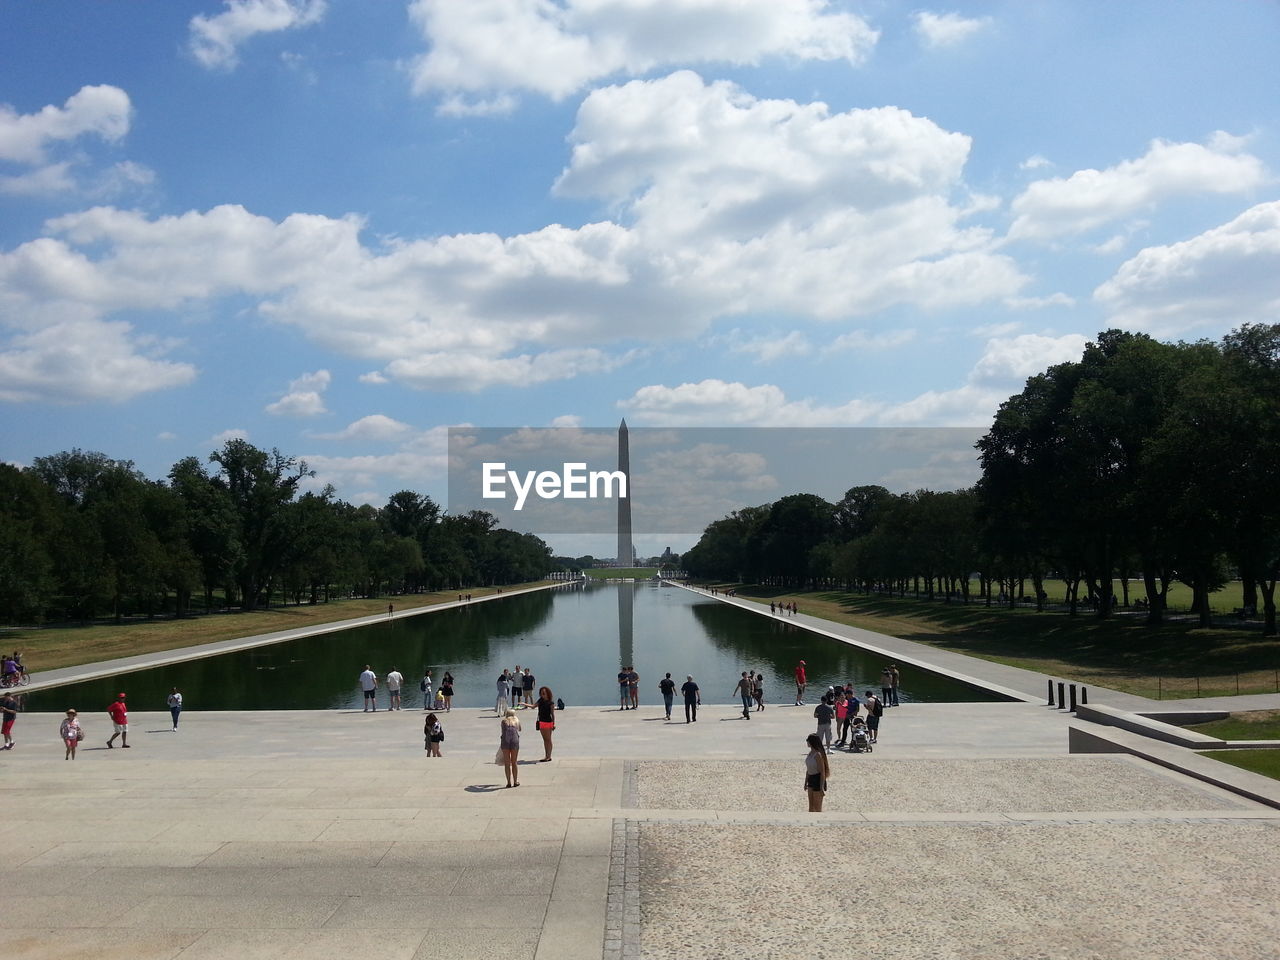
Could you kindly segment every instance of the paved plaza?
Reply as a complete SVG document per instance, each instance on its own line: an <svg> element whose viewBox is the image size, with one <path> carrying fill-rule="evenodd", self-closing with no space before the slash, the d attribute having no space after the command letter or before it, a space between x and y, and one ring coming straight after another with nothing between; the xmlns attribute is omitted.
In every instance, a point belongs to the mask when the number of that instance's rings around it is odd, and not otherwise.
<svg viewBox="0 0 1280 960"><path fill-rule="evenodd" d="M108 718L77 703L88 736L76 761L64 761L55 714L23 714L15 730L16 749L0 753L0 950L9 958L172 960L363 957L531 960L671 960L874 956L879 960L1094 958L1101 960L1274 960L1280 930L1275 904L1280 809L1132 755L1068 753L1069 715L1034 701L1043 676L947 654L942 669L988 683L1022 699L996 703L908 704L887 711L874 754L834 753L825 813L809 815L802 787L804 738L813 728L812 706L774 705L743 720L738 703L704 703L697 723L665 722L656 704L635 711L573 706L558 716L553 762L540 764L541 742L526 711L519 788L508 789L494 759L498 726L493 711L466 707L444 715L443 758L425 756L421 711L185 712L176 734L166 713L131 713L130 749L107 749ZM926 664L934 652L907 642L826 623L829 635L874 645L905 662ZM1095 700L1128 709L1150 703L1100 690Z"/></svg>

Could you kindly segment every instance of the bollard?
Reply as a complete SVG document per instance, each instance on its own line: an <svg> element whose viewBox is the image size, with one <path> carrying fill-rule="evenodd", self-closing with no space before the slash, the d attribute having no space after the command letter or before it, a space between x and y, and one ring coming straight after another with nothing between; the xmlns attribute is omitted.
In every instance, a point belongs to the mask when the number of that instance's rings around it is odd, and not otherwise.
<svg viewBox="0 0 1280 960"><path fill-rule="evenodd" d="M1058 709L1064 709L1066 705L1065 696L1065 682L1058 682L1057 686L1058 704Z"/></svg>
<svg viewBox="0 0 1280 960"><path fill-rule="evenodd" d="M1087 686L1082 686L1080 691L1081 697L1080 701L1081 705L1088 705L1087 692Z"/></svg>
<svg viewBox="0 0 1280 960"><path fill-rule="evenodd" d="M1048 692L1048 699L1047 706L1054 707L1055 703L1053 689L1053 681L1051 680L1047 680Z"/></svg>
<svg viewBox="0 0 1280 960"><path fill-rule="evenodd" d="M1072 683L1069 688L1069 695L1070 703L1069 710L1074 713L1077 709L1076 698L1076 684Z"/></svg>

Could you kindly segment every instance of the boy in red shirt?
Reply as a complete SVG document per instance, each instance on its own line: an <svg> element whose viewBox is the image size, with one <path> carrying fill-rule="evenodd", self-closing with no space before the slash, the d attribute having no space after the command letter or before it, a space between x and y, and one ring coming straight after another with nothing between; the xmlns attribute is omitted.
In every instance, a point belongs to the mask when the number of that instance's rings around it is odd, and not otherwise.
<svg viewBox="0 0 1280 960"><path fill-rule="evenodd" d="M113 743L118 735L122 738L122 747L128 748L127 737L127 728L128 724L127 715L126 694L120 693L117 700L109 706L107 711L112 719L114 732L107 742L108 749L113 748Z"/></svg>
<svg viewBox="0 0 1280 960"><path fill-rule="evenodd" d="M797 689L795 705L803 705L803 698L806 685L806 662L801 659L795 669L795 677Z"/></svg>

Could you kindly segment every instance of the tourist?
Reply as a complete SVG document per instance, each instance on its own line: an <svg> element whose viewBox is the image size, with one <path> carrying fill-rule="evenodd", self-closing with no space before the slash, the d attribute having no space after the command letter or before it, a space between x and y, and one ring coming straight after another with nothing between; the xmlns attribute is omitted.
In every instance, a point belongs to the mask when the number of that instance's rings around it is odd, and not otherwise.
<svg viewBox="0 0 1280 960"><path fill-rule="evenodd" d="M763 672L759 672L754 675L753 688L752 692L756 705L757 712L765 709L764 697L763 676Z"/></svg>
<svg viewBox="0 0 1280 960"><path fill-rule="evenodd" d="M770 604L770 609L771 615L776 614L776 607L775 603L771 601Z"/></svg>
<svg viewBox="0 0 1280 960"><path fill-rule="evenodd" d="M3 672L4 686L18 686L19 676L17 658L17 654L11 655L5 655L3 658Z"/></svg>
<svg viewBox="0 0 1280 960"><path fill-rule="evenodd" d="M515 710L508 707L500 724L500 739L499 750L501 754L508 788L519 786L518 773L518 759L521 725Z"/></svg>
<svg viewBox="0 0 1280 960"><path fill-rule="evenodd" d="M821 812L829 775L829 761L821 740L817 734L810 734L805 741L811 750L806 758L806 769L805 786L809 802L809 812Z"/></svg>
<svg viewBox="0 0 1280 960"><path fill-rule="evenodd" d="M640 677L632 665L628 671L629 694L632 710L638 709L639 693L638 694Z"/></svg>
<svg viewBox="0 0 1280 960"><path fill-rule="evenodd" d="M870 739L873 744L878 741L878 732L884 708L882 702L873 694L872 690L866 690L863 703L867 711L866 723Z"/></svg>
<svg viewBox="0 0 1280 960"><path fill-rule="evenodd" d="M803 705L804 701L804 693L807 685L806 674L806 661L800 660L795 669L796 694L795 705Z"/></svg>
<svg viewBox="0 0 1280 960"><path fill-rule="evenodd" d="M660 682L659 687L663 698L664 708L665 720L669 721L671 718L671 711L674 697L675 685L670 673L668 672Z"/></svg>
<svg viewBox="0 0 1280 960"><path fill-rule="evenodd" d="M443 708L446 713L451 711L451 702L454 695L454 678L450 672L446 671L442 678L440 689L440 693L443 699Z"/></svg>
<svg viewBox="0 0 1280 960"><path fill-rule="evenodd" d="M881 677L881 703L885 705L891 704L892 688L892 676L889 668L887 667L882 670Z"/></svg>
<svg viewBox="0 0 1280 960"><path fill-rule="evenodd" d="M539 698L536 704L538 715L536 726L542 737L544 744L545 756L538 762L548 762L552 760L552 734L555 728L555 715L557 708L557 704L550 688L542 685L539 689Z"/></svg>
<svg viewBox="0 0 1280 960"><path fill-rule="evenodd" d="M842 688L837 693L835 704L835 716L839 735L835 742L836 747L845 745L849 722L847 697Z"/></svg>
<svg viewBox="0 0 1280 960"><path fill-rule="evenodd" d="M66 750L64 759L75 759L78 742L83 739L84 733L79 723L76 710L72 708L66 711L66 716L60 725L60 737L64 742Z"/></svg>
<svg viewBox="0 0 1280 960"><path fill-rule="evenodd" d="M6 693L0 700L0 731L3 735L3 745L0 749L7 750L12 749L14 742L12 738L12 730L17 718L19 706L17 700L10 694Z"/></svg>
<svg viewBox="0 0 1280 960"><path fill-rule="evenodd" d="M734 694L740 697L742 704L742 715L744 719L750 719L750 708L752 700L752 694L751 692L753 684L749 678L747 672L742 672L741 677L734 689Z"/></svg>
<svg viewBox="0 0 1280 960"><path fill-rule="evenodd" d="M423 707L424 711L431 709L431 702L433 698L433 681L429 669L424 671L424 675L420 683L420 690L423 700Z"/></svg>
<svg viewBox="0 0 1280 960"><path fill-rule="evenodd" d="M896 664L890 664L889 670L891 682L890 699L887 705L895 707L899 705L899 693L900 673Z"/></svg>
<svg viewBox="0 0 1280 960"><path fill-rule="evenodd" d="M505 668L496 682L495 715L502 716L505 712L509 705L511 689L511 684L509 672Z"/></svg>
<svg viewBox="0 0 1280 960"><path fill-rule="evenodd" d="M528 706L532 706L534 701L534 693L536 678L531 672L530 668L526 667L521 678L521 686L522 702Z"/></svg>
<svg viewBox="0 0 1280 960"><path fill-rule="evenodd" d="M684 700L684 707L686 718L686 723L697 722L697 708L700 704L700 689L691 675L687 675L687 680L681 687Z"/></svg>
<svg viewBox="0 0 1280 960"><path fill-rule="evenodd" d="M630 683L629 678L630 668L624 665L617 675L619 687L620 710L625 710L629 709L630 697Z"/></svg>
<svg viewBox="0 0 1280 960"><path fill-rule="evenodd" d="M392 617L394 609L393 603L388 603L387 610L387 617L390 618Z"/></svg>
<svg viewBox="0 0 1280 960"><path fill-rule="evenodd" d="M183 698L177 687L173 687L170 694L167 698L167 703L172 719L172 732L177 732L179 719L183 705Z"/></svg>
<svg viewBox="0 0 1280 960"><path fill-rule="evenodd" d="M376 689L378 682L377 676L371 669L370 665L366 664L364 670L359 677L359 682L363 692L363 712L376 712Z"/></svg>
<svg viewBox="0 0 1280 960"><path fill-rule="evenodd" d="M401 689L404 679L402 674L393 665L393 668L386 677L386 681L389 694L389 710L401 710Z"/></svg>
<svg viewBox="0 0 1280 960"><path fill-rule="evenodd" d="M107 711L111 718L113 725L113 733L107 742L107 748L112 749L117 736L121 737L122 748L128 748L127 738L128 726L126 694L121 692L118 696L116 701L110 704Z"/></svg>
<svg viewBox="0 0 1280 960"><path fill-rule="evenodd" d="M832 743L832 721L835 715L835 709L828 700L828 698L824 696L815 709L814 716L817 720L817 729L816 734L822 739L824 746L829 748Z"/></svg>
<svg viewBox="0 0 1280 960"><path fill-rule="evenodd" d="M441 757L440 746L444 739L444 731L435 713L429 713L424 722L424 747L427 751L429 757Z"/></svg>

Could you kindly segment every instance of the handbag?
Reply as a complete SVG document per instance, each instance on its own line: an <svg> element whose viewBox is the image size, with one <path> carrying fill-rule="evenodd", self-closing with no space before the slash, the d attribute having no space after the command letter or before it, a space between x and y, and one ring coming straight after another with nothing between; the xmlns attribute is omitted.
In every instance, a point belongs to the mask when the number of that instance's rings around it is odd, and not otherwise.
<svg viewBox="0 0 1280 960"><path fill-rule="evenodd" d="M84 740L85 734L82 728L77 728L76 734L76 738L77 742Z"/></svg>
<svg viewBox="0 0 1280 960"><path fill-rule="evenodd" d="M503 751L500 747L496 752L494 762L494 764L499 765L503 765L505 761L503 754Z"/></svg>

